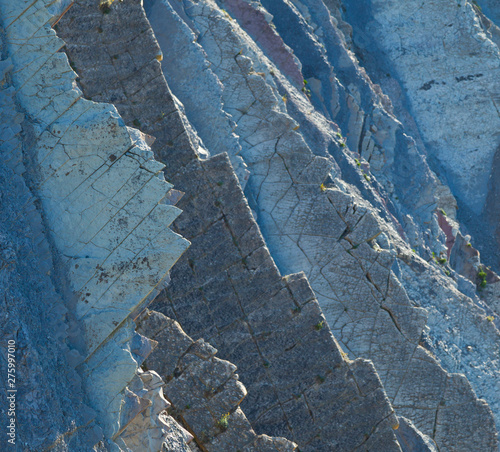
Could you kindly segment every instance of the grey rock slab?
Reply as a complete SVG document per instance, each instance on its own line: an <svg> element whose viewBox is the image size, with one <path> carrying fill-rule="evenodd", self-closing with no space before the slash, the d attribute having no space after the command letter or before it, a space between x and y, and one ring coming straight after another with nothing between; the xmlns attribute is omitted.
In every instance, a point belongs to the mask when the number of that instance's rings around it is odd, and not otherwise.
<svg viewBox="0 0 500 452"><path fill-rule="evenodd" d="M282 397L316 383L327 377L329 362L343 362L337 346L324 324L317 304L305 278L297 275L282 279L272 261L226 157L220 156L204 162L198 161L194 141L183 140L188 134L178 132L185 124L181 110L168 116L171 120L155 126L141 116L137 118L145 132L157 136L153 148L157 154L179 163L177 167L166 164L165 173L185 194L178 204L186 212L174 222L180 232L193 240L192 251L176 265L168 291L154 304L155 308L176 319L194 339L204 338L216 343L222 357L238 360L239 374L249 392L243 408L254 419L279 402L274 387L286 383ZM255 344L244 316L265 305L267 298L275 296L279 308L289 319L290 331L286 339L276 334L272 336L263 328L259 336L270 359L263 358ZM295 380L285 377L291 364L284 355L274 366L272 378L261 392L259 380L268 367L271 373L272 362L291 342L293 334L304 337L304 343L297 351L320 349L309 359L317 359L317 365L295 373ZM338 441L363 443L363 433L373 430L372 419L365 418L355 435L339 418L332 424L324 438L316 438L310 449L326 448L334 436L341 437ZM99 80L87 65L87 56L80 56L71 45L72 40L80 39L80 33L62 20L59 32L69 41L68 54L76 66L80 65L81 85L88 96L91 92L89 81L94 80L94 86L99 86ZM342 364L343 371L329 379L345 382L345 398L355 400L362 417L373 398L369 390L364 398L346 374L348 364ZM399 450L391 427L392 412L384 396L378 402L384 401L377 412L380 419L389 419L381 423L374 436L383 438L387 448ZM168 364L169 349L181 351L185 346L184 339L175 340L163 349L160 345L149 359L150 365L171 373L173 365ZM274 435L285 421L283 435L290 437L290 428L286 426L286 413L278 407L273 413L272 422L258 424L263 431ZM171 105L177 108L165 82L154 91L163 93L162 97L149 101L148 108L158 111ZM299 422L303 415L313 422L307 409L298 414L295 420L296 438L303 438L308 435ZM189 422L200 426L209 421L206 415L195 413ZM121 76L139 78L137 68L123 66ZM254 322L264 328L262 320L272 314L272 309L262 309ZM165 331L159 331L155 325L151 330L153 337L160 342L167 340ZM380 396L383 392L374 371L370 368ZM126 12L130 6L125 2L116 6L117 21L121 5ZM85 36L89 43L95 40L96 31ZM196 386L191 381L187 386L177 382L185 391ZM328 352L332 358L318 358L321 350ZM146 18L137 16L136 24L140 28ZM192 396L193 406L202 403L202 399ZM113 40L116 36L109 34L98 39ZM151 53L150 66L159 64ZM157 78L151 84L160 85L163 79ZM335 414L326 407L326 418ZM171 391L172 398L181 392ZM163 52L165 62L169 57Z"/></svg>
<svg viewBox="0 0 500 452"><path fill-rule="evenodd" d="M230 450L230 449L263 451L272 450L275 443L282 448L277 450L292 451L297 449L295 444L282 438L272 438L265 436L257 436L240 407L241 400L246 396L246 390L235 373L236 366L215 356L218 351L202 340L194 341L182 331L178 323L155 311L148 311L139 319L138 330L145 332L162 324L159 346L146 362L147 367L154 366L158 362L163 362L165 385L163 389L165 396L172 405L171 410L193 435L197 444L205 450L209 451ZM174 350L169 349L169 343L182 342L188 344L186 348Z"/></svg>
<svg viewBox="0 0 500 452"><path fill-rule="evenodd" d="M199 41L215 74L225 87L221 95L225 108L232 112L239 109L245 113L238 121L237 129L244 158L252 174L245 189L254 199L259 223L272 255L283 272L306 271L334 334L353 357L364 356L373 360L390 397L408 397L410 402L414 388L406 376L410 368L419 375L428 374L432 368L437 388L420 386L421 398L434 399L434 407L440 402L439 386L443 373L437 362L431 357L427 368L415 357L424 351L417 346L427 318L426 311L412 303L391 267L396 256L390 242L402 245L393 226L385 222L369 202L363 200L355 189L336 178L331 188L324 185L333 165L327 159L315 156L308 147L294 121L286 112L286 103L279 97L274 81L267 75L270 69L275 70L245 33L213 1L185 2L185 11L202 37ZM415 423L429 434L435 434L423 407L413 406ZM321 162L321 169L305 180L300 179L301 171L313 161ZM477 419L484 417L485 422L477 421L481 425L490 425L491 413L478 404ZM485 427L485 448L496 442L496 432ZM373 239L383 235L390 238L386 247L373 245ZM191 94L191 100L208 89L201 83ZM405 402L398 402L398 406L405 406ZM419 425L417 417L424 419Z"/></svg>

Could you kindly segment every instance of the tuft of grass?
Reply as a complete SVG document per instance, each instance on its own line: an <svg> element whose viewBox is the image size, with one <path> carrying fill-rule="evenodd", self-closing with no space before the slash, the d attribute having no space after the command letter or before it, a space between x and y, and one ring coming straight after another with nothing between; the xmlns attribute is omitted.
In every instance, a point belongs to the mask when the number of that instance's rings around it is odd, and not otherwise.
<svg viewBox="0 0 500 452"><path fill-rule="evenodd" d="M477 275L477 276L480 281L479 282L479 286L482 288L486 287L487 283L486 279L487 275L487 273L482 269L480 269Z"/></svg>
<svg viewBox="0 0 500 452"><path fill-rule="evenodd" d="M220 419L218 420L217 425L221 431L226 431L229 425L229 418L230 414L229 413L225 413L227 414L222 415Z"/></svg>
<svg viewBox="0 0 500 452"><path fill-rule="evenodd" d="M326 191L327 188L326 187L323 182L320 186L321 191Z"/></svg>
<svg viewBox="0 0 500 452"><path fill-rule="evenodd" d="M442 209L439 209L440 213L444 216L447 216L446 212Z"/></svg>
<svg viewBox="0 0 500 452"><path fill-rule="evenodd" d="M325 381L325 377L321 375L317 375L317 377L316 378L319 383L323 383Z"/></svg>
<svg viewBox="0 0 500 452"><path fill-rule="evenodd" d="M494 316L487 316L486 318L489 322L493 322L494 320Z"/></svg>
<svg viewBox="0 0 500 452"><path fill-rule="evenodd" d="M439 264L444 265L447 263L447 259L445 258L439 258L438 261Z"/></svg>
<svg viewBox="0 0 500 452"><path fill-rule="evenodd" d="M319 331L323 329L324 327L324 322L323 320L319 322L314 326L315 330Z"/></svg>

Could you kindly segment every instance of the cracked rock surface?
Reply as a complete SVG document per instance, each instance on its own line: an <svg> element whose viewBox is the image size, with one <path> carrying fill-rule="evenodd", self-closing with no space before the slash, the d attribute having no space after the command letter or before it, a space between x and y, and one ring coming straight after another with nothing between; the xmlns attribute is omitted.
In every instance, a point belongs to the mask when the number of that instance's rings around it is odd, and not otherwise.
<svg viewBox="0 0 500 452"><path fill-rule="evenodd" d="M348 450L383 444L386 450L399 450L392 428L398 425L373 367L366 361L347 362L333 339L305 277L297 274L282 279L271 258L227 158L223 154L202 162L197 158L203 150L198 138L191 131L162 77L153 77L147 86L141 85L130 94L118 85L120 80L143 79L160 67L155 57L159 52L153 40L140 47L150 49L150 64L143 67L95 65L94 55L84 52L96 38L104 42L96 61L111 60L120 61L121 57L113 58L106 46L106 41L120 47L120 35L100 33L93 24L102 18L89 1L60 21L59 32L68 43L68 56L79 70L80 82L87 97L108 100L102 81L113 73L117 84L115 91L120 98L124 117L140 123L145 132L157 137L152 149L161 158L176 163L165 167L166 176L185 194L179 205L185 213L174 224L175 229L192 242L191 248L173 269L171 286L151 306L178 322L195 339L203 338L216 346L220 356L237 364L240 378L249 393L241 406L257 433L284 436L297 442L302 450L328 450L332 447ZM129 19L134 2L125 2L103 20L123 22ZM149 104L149 112L132 111L129 99L139 99ZM87 33L76 27L79 10L90 17L81 21ZM149 23L139 22L137 13L133 25L140 30ZM273 317L280 319L280 328L273 332ZM157 358L155 362L161 375L164 364ZM165 347L159 346L154 355L161 357ZM357 415L356 428L348 427ZM339 412L347 409L349 414L340 417ZM142 39L149 39L148 33L141 33Z"/></svg>
<svg viewBox="0 0 500 452"><path fill-rule="evenodd" d="M500 418L500 329L498 115L497 107L500 9L494 0L379 1L375 0L0 0L1 36L0 81L0 315L4 316L0 338L18 341L18 440L27 450L162 451L498 451ZM2 350L2 370L8 367ZM2 422L9 422L1 405Z"/></svg>
<svg viewBox="0 0 500 452"><path fill-rule="evenodd" d="M465 350L461 337L455 337L452 329L437 329L435 338L438 345L432 349L445 369L419 345L428 315L433 327L448 309L439 295L426 300L416 289L417 275L402 276L398 258L410 253L404 226L410 231L419 227L408 222L403 226L384 204L383 190L363 162L330 149L321 156L311 151L312 140L308 134L312 129L339 139L338 127L326 121L310 119L302 131L299 113L304 114L305 97L286 81L230 14L213 1L185 1L183 11L169 2L148 2L146 8L165 55L164 72L185 107L188 119L201 98L219 96L220 109L201 123L193 113L193 124L203 141L219 118L230 113L237 126L234 130L241 146L241 153L251 173L245 191L275 262L284 273L305 271L334 335L353 357L363 356L373 360L386 390L396 409L412 419L423 432L437 439L455 429L457 434L448 439L458 448L477 447L476 438L483 442L484 448L495 448L497 443L490 410L485 403L477 399L471 387L446 371L466 372L482 395L487 395L495 407L498 381L498 330L486 320L484 304L454 292L454 283L448 282L445 291L458 305L456 316L467 316L486 333L488 346L481 358L487 361L485 372L461 359L450 365L454 349ZM176 73L194 74L186 69L194 60L206 62L202 83L192 84L192 90L175 90ZM473 436L476 430L466 418L460 419L461 402L454 402L466 386L479 425L484 426L484 435ZM185 53L177 53L169 34L162 33L162 21L169 30L177 24L176 39L196 37L197 45L190 46L191 58L185 58ZM435 226L430 244L445 249L445 233L438 224L437 214L430 217ZM307 28L319 6L317 1L300 8ZM462 323L461 327L468 341L482 342L475 331ZM439 284L442 272L432 264L430 284ZM288 112L288 98L295 100L293 111ZM442 401L442 394L450 398L449 403ZM348 147L342 140L336 147Z"/></svg>
<svg viewBox="0 0 500 452"><path fill-rule="evenodd" d="M126 387L134 378L138 367L155 344L134 331L133 312L149 299L189 243L167 227L181 211L161 201L172 187L163 179L162 164L152 159L152 153L138 132L127 128L114 107L85 100L74 84L75 76L64 53L58 52L64 44L50 27L53 14L49 2L0 2L5 44L3 65L10 68L7 78L16 92L5 108L16 107L23 118L22 135L16 115L4 134L6 138L18 136L23 145L26 179L39 201L39 209L57 260L57 278L67 306L66 326L59 327L51 334L60 335L55 341L65 345L64 332L68 330L72 370L76 367L81 379L69 375L68 382L83 385L89 404L95 411L76 416L70 427L54 426L50 435L58 435L51 443L43 444L44 448L60 448L94 419L102 429L104 446L116 451L120 433L152 403ZM10 161L20 175L19 149L6 143L6 151L10 149ZM49 312L59 321L63 321L65 312L57 308L57 298ZM27 444L36 448L43 446L32 433ZM44 253L42 236L40 258L46 268L48 258ZM90 448L100 440L98 436L81 448ZM24 201L29 212L29 198ZM30 396L36 401L36 392ZM64 395L69 398L69 388Z"/></svg>

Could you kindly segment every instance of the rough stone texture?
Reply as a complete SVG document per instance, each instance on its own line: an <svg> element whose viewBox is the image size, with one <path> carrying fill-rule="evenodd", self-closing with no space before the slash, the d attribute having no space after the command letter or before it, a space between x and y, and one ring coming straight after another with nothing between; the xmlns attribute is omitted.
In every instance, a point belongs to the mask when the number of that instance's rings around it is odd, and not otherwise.
<svg viewBox="0 0 500 452"><path fill-rule="evenodd" d="M500 122L497 105L499 88L498 81L500 55L498 38L483 26L480 13L474 2L466 1L438 0L426 2L424 8L419 1L400 2L373 1L353 2L346 0L347 19L354 27L353 40L363 52L377 54L368 70L388 72L401 83L402 95L417 126L435 169L449 185L459 204L459 218L478 236L476 245L488 261L498 269L499 256L498 247L498 150L500 143L497 133Z"/></svg>
<svg viewBox="0 0 500 452"><path fill-rule="evenodd" d="M405 450L410 450L416 452L437 452L437 448L434 441L426 435L422 435L415 427L411 421L403 417L399 417L399 427L396 432L397 439Z"/></svg>
<svg viewBox="0 0 500 452"><path fill-rule="evenodd" d="M56 447L86 450L97 433L95 415L108 440L93 449L229 450L240 441L258 450L279 449L289 443L261 436L256 440L251 425L257 432L286 436L307 450L497 450L498 440L489 407L475 396L486 398L499 419L500 399L498 276L480 261L477 249L486 250L486 263L493 262L497 249L492 232L498 226L498 176L494 121L500 32L497 5L485 0L483 13L479 4L441 0L399 2L337 0L147 0L146 8L163 50L158 46L139 0L99 4L98 0L19 2L0 1L7 45L4 87L14 84L17 108L8 107L3 135L16 135L21 119L17 111L27 114L21 130L27 170L24 178L39 201L55 261L52 283L67 303L66 323L55 326L54 331L67 329L69 342L87 359L78 368L90 404L96 411L68 421L47 440L29 433L32 442L57 440ZM176 220L174 229L193 241L193 247L173 270L172 281L154 306L179 322L196 343L180 332L156 337L163 344L149 360L167 377L170 397L191 422L196 442L165 413L160 387L163 383L150 372L136 372L156 343L135 332L134 319L168 280L165 274L186 245L166 228L179 212L173 207L183 194L163 182L163 174L186 194L180 203L187 215ZM82 100L51 24L66 41L71 65L88 100ZM249 395L235 382L235 366L213 357L202 337L218 347L221 357L237 364ZM171 357L176 348L199 346L209 351L201 356ZM331 330L349 355L374 360L378 375L368 361L349 361L331 335ZM25 289L10 271L9 298ZM10 217L4 230L10 243L20 243ZM148 135L127 128L113 107L92 101L114 102L127 123ZM401 420L397 438L391 428L398 425L380 379ZM81 362L78 353L66 353L70 369ZM57 420L57 404L72 389L50 402ZM19 314L29 333L34 326L27 315ZM186 409L184 397L203 409ZM74 400L84 396L76 379ZM212 382L227 381L212 395ZM17 274L26 274L16 253ZM42 342L32 346L42 355L46 352ZM481 72L452 73L481 66ZM171 238L163 247L154 236ZM148 144L166 167L154 161ZM478 154L486 164L474 168ZM72 429L89 421L89 429Z"/></svg>
<svg viewBox="0 0 500 452"><path fill-rule="evenodd" d="M205 213L194 236L188 217L175 222L180 232L192 241L191 248L172 270L172 285L153 303L152 307L179 321L193 338L205 338L219 350L220 355L238 366L239 374L249 393L242 407L256 431L291 438L299 444L302 450L328 450L332 447L349 450L359 446L375 424L380 430L374 437L386 441L384 448L398 450L391 437L390 427L395 424L375 373L367 362L355 362L350 368L333 339L324 318L304 275L293 275L282 278L271 259L242 196L236 180L224 156L217 156L204 163L205 181L187 166L183 180L198 180L197 191L203 193L213 190L218 207ZM184 212L198 211L202 201L196 195L187 193L181 202ZM368 419L361 416L355 429L348 427L355 413L364 413L367 409L373 411ZM344 405L343 416L339 416L339 404Z"/></svg>
<svg viewBox="0 0 500 452"><path fill-rule="evenodd" d="M163 180L163 165L152 159L152 152L137 132L127 129L113 106L81 99L81 91L74 86L75 75L64 54L59 52L63 44L50 27L51 14L43 1L33 3L0 1L0 11L4 27L6 47L13 69L10 75L16 92L16 99L27 117L23 125L25 153L31 188L39 198L49 236L58 257L58 271L67 276L68 286L65 295L74 322L70 326L70 338L86 359L76 362L91 406L97 411L97 419L108 441L116 439L126 426L148 406L149 402L133 394L127 387L134 377L138 366L151 351L152 343L134 332L135 326L130 317L133 311L148 301L181 253L186 249L188 242L167 228L180 210L161 201L172 187Z"/></svg>
<svg viewBox="0 0 500 452"><path fill-rule="evenodd" d="M405 232L388 210L375 210L374 206L383 204L370 187L378 184L362 165L356 183L366 200L362 199L358 191L344 182L334 161L313 155L309 149L298 125L287 113L287 103L279 94L279 85L286 85L286 80L272 75L279 73L229 15L218 7L214 1L208 1L184 2L184 13L177 13L179 6L164 7L168 2L150 2L146 4L167 60L174 63L163 65L166 77L174 79L181 73L188 74L189 61L208 61L201 83L192 83L190 90L175 91L186 108L186 113L204 141L217 119L229 112L238 124L236 132L251 175L245 190L274 259L284 273L305 271L318 298L334 334L353 357L364 356L374 361L389 396L423 432L437 438L443 430L456 429L457 435L449 435L457 448L477 447L474 424L484 429L480 439L487 450L496 447L497 441L489 410L484 403L475 399L473 421L458 416L462 407L453 403L463 384L451 377L418 345L428 313L414 305L430 306L431 324L435 328L448 309L441 295L415 297L419 285L418 272L401 278L396 257L409 252L409 248L398 235L405 238ZM484 309L454 289L453 282L447 280L444 291L458 307L448 327L438 329L435 336L444 346L434 348L443 363L456 362L453 350L464 351L463 337L454 337L455 328L460 327L468 341L480 344L486 334L487 343L478 359L487 363L478 370L465 359L446 369L465 372L473 379L476 389L496 406L498 374L498 330L484 326L486 317ZM214 80L224 86L220 100L223 110L217 111L203 122L196 120L196 103L218 91ZM190 46L190 57L178 52L169 39L162 44L162 20L170 31L177 22L176 37L196 35L199 46ZM437 252L447 252L445 233L440 229L437 215L432 214L432 245L438 245ZM461 426L449 416L440 418L441 424L435 422L440 405L445 381L450 381L446 411L456 413ZM439 284L442 274L437 265L423 264L430 274L426 285ZM387 124L381 123L381 134L388 134ZM411 302L397 275L413 297ZM348 172L345 163L341 162L342 175ZM408 220L404 227L411 232L412 222ZM460 434L469 431L469 440ZM415 379L427 383L414 385ZM484 334L478 336L476 325ZM434 182L435 192L440 185ZM471 320L463 322L464 315ZM338 176L329 181L328 176Z"/></svg>
<svg viewBox="0 0 500 452"><path fill-rule="evenodd" d="M172 412L193 434L199 447L205 451L238 450L247 452L254 451L269 452L274 451L287 452L296 450L296 445L282 438L272 438L265 436L257 436L239 406L246 393L244 386L238 381L235 365L215 357L217 350L202 339L194 341L182 331L178 323L155 311L148 311L138 322L138 331L149 334L158 341L159 347L148 359L144 365L158 369L167 382L163 391L172 405Z"/></svg>
<svg viewBox="0 0 500 452"><path fill-rule="evenodd" d="M136 416L119 438L123 443L123 449L136 452L147 451L170 451L189 452L191 449L188 444L192 441L193 437L170 416L166 414L166 410L171 406L164 397L163 390L164 382L156 372L152 371L146 372L140 372L131 386L136 394L140 394L142 398L151 402L147 409L138 416ZM139 383L136 388L134 387L134 383Z"/></svg>
<svg viewBox="0 0 500 452"><path fill-rule="evenodd" d="M24 116L17 110L15 102L15 91L8 81L12 66L9 59L3 59L0 63L0 291L0 315L2 320L0 326L0 343L2 347L0 362L1 381L0 385L4 402L6 396L15 394L17 418L17 444L26 444L34 450L44 450L48 447L82 449L98 441L101 435L100 429L94 421L96 414L89 406L81 385L81 379L72 365L75 354L67 346L67 326L65 322L68 312L60 295L56 292L50 275L54 274L53 256L45 234L45 228L36 202L23 177L25 171L20 134ZM17 391L8 393L7 366L7 344L11 339L16 342L14 386ZM2 431L0 446L2 450L14 450L14 446L7 442L10 438ZM10 425L7 418L7 404L1 403L0 416L2 426Z"/></svg>
<svg viewBox="0 0 500 452"><path fill-rule="evenodd" d="M219 349L220 356L238 365L240 376L249 393L242 406L250 421L258 432L285 436L312 450L327 450L335 443L347 449L366 444L384 443L386 450L399 450L391 426L395 423L373 368L363 360L350 365L341 356L305 278L299 275L282 279L271 259L227 159L222 156L205 161L196 160L196 137L190 135L162 77L157 77L146 86L139 84L132 91L148 105L148 114L160 114L162 110L172 111L168 123L158 123L141 116L132 119L140 122L142 130L157 137L152 149L169 162L175 162L165 168L168 179L186 194L179 204L185 213L174 223L177 230L193 242L191 251L174 267L171 286L153 306L170 317L176 319L191 336L208 340ZM101 61L112 59L105 45L99 46L97 56L82 51L97 39L119 45L119 35L101 33L92 26L83 34L74 22L92 11L86 2L81 10L75 9L60 22L58 31L69 43L67 49L70 59L79 70L81 84L88 97L102 96L103 77L109 78L115 69L104 66L96 68L91 58ZM150 54L149 64L141 68L134 66L120 66L116 79L144 80L151 67L158 66L153 50ZM123 2L103 20L126 21L134 2ZM341 394L340 401L352 407L347 416L340 416L338 402L332 403ZM273 317L278 317L283 323L273 335ZM355 416L360 416L355 430L348 426ZM95 23L96 18L81 19L83 25ZM339 388L329 396L326 389L336 384ZM139 30L144 25L136 15L134 24ZM141 48L154 49L153 43L143 43ZM305 401L309 395L314 405L308 408ZM129 103L124 101L122 107L126 116ZM157 361L158 369L163 376L161 363ZM156 93L156 98L149 97L151 92ZM305 421L308 429L301 429ZM372 410L371 417L365 417Z"/></svg>

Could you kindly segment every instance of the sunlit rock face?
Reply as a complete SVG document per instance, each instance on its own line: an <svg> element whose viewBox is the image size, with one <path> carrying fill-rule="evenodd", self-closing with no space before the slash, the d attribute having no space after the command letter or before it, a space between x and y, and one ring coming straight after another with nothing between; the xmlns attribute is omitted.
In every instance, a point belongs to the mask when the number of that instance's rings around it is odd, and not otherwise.
<svg viewBox="0 0 500 452"><path fill-rule="evenodd" d="M1 123L0 274L8 323L1 330L2 338L19 337L36 359L23 361L22 373L36 376L43 368L45 380L28 379L20 393L20 407L54 413L45 421L41 415L19 417L20 434L31 448L133 451L408 451L463 450L498 451L497 427L500 423L500 279L495 272L499 205L497 79L500 37L497 3L442 0L426 2L311 0L98 0L14 2L2 0ZM61 393L46 393L34 407L30 384L36 392L57 381ZM42 340L35 332L44 321L54 333ZM42 366L48 351L58 357L55 369ZM16 210L24 222L16 228ZM37 303L33 314L25 307Z"/></svg>
<svg viewBox="0 0 500 452"><path fill-rule="evenodd" d="M384 78L393 78L400 83L402 94L400 101L405 104L426 147L432 167L449 186L459 205L459 217L476 238L475 243L490 264L499 269L498 201L498 150L500 146L498 100L500 60L498 24L499 10L496 2L431 1L421 8L419 2L394 2L370 1L356 2L346 1L347 18L353 26L353 41L361 54L368 54L368 71L378 72L382 82Z"/></svg>
<svg viewBox="0 0 500 452"><path fill-rule="evenodd" d="M76 75L71 69L65 54L60 51L64 44L50 27L53 16L43 2L2 2L0 8L4 31L4 65L11 69L6 78L16 91L13 100L24 119L21 131L15 116L10 132L19 136L26 165L23 173L39 203L38 207L57 263L60 287L66 299L69 337L60 337L55 340L66 341L75 349L67 354L74 358L68 365L76 365L90 406L95 409L94 417L111 448L128 424L150 403L127 388L145 357L150 353L153 343L134 332L133 313L152 297L174 263L187 247L188 242L167 228L181 211L163 201L172 186L166 182L161 171L164 165L154 160L151 152L138 132L127 128L113 106L83 99L74 82ZM54 443L69 442L72 435L94 419L87 417L85 424L73 422L70 429L60 431ZM12 159L20 158L13 153L20 150L12 147Z"/></svg>

